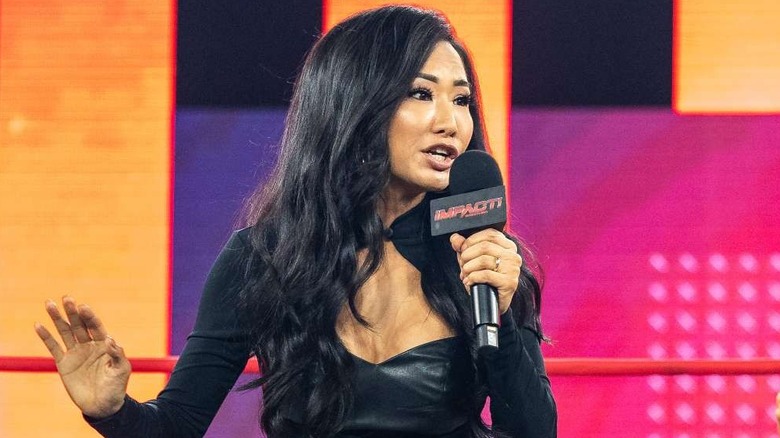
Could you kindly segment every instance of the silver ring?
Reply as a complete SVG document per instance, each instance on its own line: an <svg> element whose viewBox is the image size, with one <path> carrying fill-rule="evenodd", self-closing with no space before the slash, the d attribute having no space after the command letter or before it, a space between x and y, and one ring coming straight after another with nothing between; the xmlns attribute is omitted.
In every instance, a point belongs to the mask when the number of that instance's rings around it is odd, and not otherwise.
<svg viewBox="0 0 780 438"><path fill-rule="evenodd" d="M495 260L495 265L493 269L493 271L498 272L498 271L500 267L501 261L500 257L496 257Z"/></svg>

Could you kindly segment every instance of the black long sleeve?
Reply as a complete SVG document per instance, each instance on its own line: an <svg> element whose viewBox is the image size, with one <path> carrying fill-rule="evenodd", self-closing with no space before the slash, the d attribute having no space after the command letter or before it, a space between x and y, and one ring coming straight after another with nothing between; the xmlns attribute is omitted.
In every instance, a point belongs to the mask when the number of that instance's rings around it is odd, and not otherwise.
<svg viewBox="0 0 780 438"><path fill-rule="evenodd" d="M235 383L250 355L249 343L239 321L237 304L238 290L243 280L243 260L249 248L245 231L234 233L215 262L206 282L195 325L168 383L156 399L141 404L128 396L122 408L112 416L102 419L86 419L94 428L107 438L186 438L203 436L227 394ZM502 315L499 333L500 349L484 361L483 367L490 397L494 429L518 438L547 438L556 436L557 414L548 379L545 374L538 338L531 328L517 328L510 311Z"/></svg>
<svg viewBox="0 0 780 438"><path fill-rule="evenodd" d="M186 438L203 436L227 394L231 389L245 366L250 353L245 333L239 322L237 310L238 287L243 277L241 263L244 253L248 247L241 232L236 232L227 243L215 262L205 284L194 329L188 338L185 347L165 388L156 399L141 404L127 396L122 408L112 416L102 419L87 419L90 425L106 438Z"/></svg>
<svg viewBox="0 0 780 438"><path fill-rule="evenodd" d="M531 327L523 327L519 329L515 323L511 308L501 318L499 332L499 349L484 358L483 363L491 402L490 407L494 430L502 432L514 438L553 438L557 436L557 411L549 380L546 374L538 337Z"/></svg>

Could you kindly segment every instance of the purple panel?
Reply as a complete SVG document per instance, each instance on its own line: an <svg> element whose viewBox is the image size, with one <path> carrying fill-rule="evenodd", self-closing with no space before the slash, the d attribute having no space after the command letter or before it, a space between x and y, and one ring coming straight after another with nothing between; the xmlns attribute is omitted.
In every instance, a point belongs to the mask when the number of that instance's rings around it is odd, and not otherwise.
<svg viewBox="0 0 780 438"><path fill-rule="evenodd" d="M216 256L236 226L244 199L270 171L275 160L277 144L281 136L285 110L246 111L178 110L176 120L176 145L175 172L173 304L172 317L171 354L179 354L194 323L198 304L205 278ZM257 436L258 390L247 393L234 393L229 396L208 433L209 437Z"/></svg>
<svg viewBox="0 0 780 438"><path fill-rule="evenodd" d="M236 227L244 200L271 170L276 156L275 147L282 134L284 112L280 110L250 111L179 110L176 119L175 194L174 199L174 248L172 354L178 354L183 347L185 339L193 326L199 300L205 278L217 254Z"/></svg>

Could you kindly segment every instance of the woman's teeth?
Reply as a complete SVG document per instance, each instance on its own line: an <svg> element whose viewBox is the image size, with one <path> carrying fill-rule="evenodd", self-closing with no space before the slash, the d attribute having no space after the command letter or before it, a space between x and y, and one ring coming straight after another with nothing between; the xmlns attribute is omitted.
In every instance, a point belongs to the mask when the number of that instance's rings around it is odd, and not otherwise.
<svg viewBox="0 0 780 438"><path fill-rule="evenodd" d="M448 157L448 155L447 154L443 154L436 152L429 152L430 155L433 156L436 161L441 161L441 162L445 161Z"/></svg>

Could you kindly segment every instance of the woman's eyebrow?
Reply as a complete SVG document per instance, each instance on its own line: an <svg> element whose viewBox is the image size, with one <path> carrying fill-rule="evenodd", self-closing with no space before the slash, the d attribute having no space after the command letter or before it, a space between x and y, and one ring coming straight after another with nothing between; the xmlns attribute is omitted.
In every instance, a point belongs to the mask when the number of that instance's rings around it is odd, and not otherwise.
<svg viewBox="0 0 780 438"><path fill-rule="evenodd" d="M439 84L439 79L437 76L421 72L417 74L417 77ZM461 86L466 87L471 87L468 81L464 79L458 79L453 82L454 86L459 87Z"/></svg>

